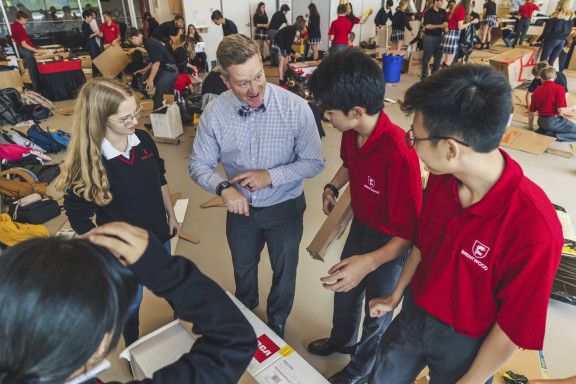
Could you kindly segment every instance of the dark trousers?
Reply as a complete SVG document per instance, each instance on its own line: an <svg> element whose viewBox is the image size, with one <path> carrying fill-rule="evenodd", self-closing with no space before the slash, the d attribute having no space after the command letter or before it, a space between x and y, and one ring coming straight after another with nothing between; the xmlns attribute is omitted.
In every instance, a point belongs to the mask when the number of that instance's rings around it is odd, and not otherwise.
<svg viewBox="0 0 576 384"><path fill-rule="evenodd" d="M155 90L153 101L153 105L154 111L162 106L163 96L165 94L174 94L175 86L176 81L178 77L178 71L176 65L170 64L169 66L174 69L172 71L168 70L161 67L158 71L154 80Z"/></svg>
<svg viewBox="0 0 576 384"><path fill-rule="evenodd" d="M356 347L346 371L353 376L364 376L370 373L374 364L380 340L391 321L393 313L388 314L380 318L372 318L369 314L369 303L371 299L390 295L397 283L407 255L402 256L384 264L363 279L358 286L347 292L336 292L334 298L333 326L330 337L331 343L339 347L348 347L356 345ZM384 246L392 239L391 235L376 231L362 224L358 219L354 218L341 256L342 260L355 255L362 255L376 250ZM362 338L357 343L360 323L363 309L365 315L362 327Z"/></svg>
<svg viewBox="0 0 576 384"><path fill-rule="evenodd" d="M404 298L400 314L394 319L382 338L373 371L370 376L369 383L378 384L401 384L412 383L425 366L429 367L430 384L439 384L454 383L466 373L472 364L485 338L473 338L456 332L453 327L433 316L414 304L411 290L408 286L404 294ZM487 383L492 383L492 378Z"/></svg>
<svg viewBox="0 0 576 384"><path fill-rule="evenodd" d="M21 58L23 58L26 69L28 70L32 85L33 91L40 91L40 76L36 61L34 56L34 52L31 51L23 47L18 47Z"/></svg>
<svg viewBox="0 0 576 384"><path fill-rule="evenodd" d="M304 193L298 197L272 206L259 208L250 206L249 217L228 212L226 226L226 234L231 251L236 287L235 295L246 307L252 310L259 305L258 288L258 265L263 247L267 246L273 273L272 286L268 296L267 307L268 322L275 324L284 324L291 311L294 299L297 266L299 257L299 247L303 231L303 216L306 206Z"/></svg>
<svg viewBox="0 0 576 384"><path fill-rule="evenodd" d="M530 18L526 18L522 17L518 22L516 32L516 36L514 42L514 46L518 45L518 44L522 45L522 43L523 43L530 25Z"/></svg>
<svg viewBox="0 0 576 384"><path fill-rule="evenodd" d="M271 43L274 43L274 39L279 30L274 29L268 29L267 33L268 37L268 41L269 39ZM278 66L279 62L278 55L274 54L271 51L270 56L270 66Z"/></svg>
<svg viewBox="0 0 576 384"><path fill-rule="evenodd" d="M541 133L547 134L552 133L549 135L557 137L559 142L576 142L576 124L560 115L553 116L538 116L538 125L540 129L545 131Z"/></svg>
<svg viewBox="0 0 576 384"><path fill-rule="evenodd" d="M551 40L549 41L545 41L542 50L540 61L547 61L552 67L556 59L557 59L565 44L565 40Z"/></svg>
<svg viewBox="0 0 576 384"><path fill-rule="evenodd" d="M96 43L95 39L89 39L87 45L88 50L91 58L93 60L97 57L98 57L101 52L102 51L100 46ZM94 64L92 66L92 76L94 77L101 76L100 72Z"/></svg>
<svg viewBox="0 0 576 384"><path fill-rule="evenodd" d="M440 67L442 55L442 50L441 46L442 42L442 36L431 36L425 35L423 39L423 52L422 73L422 77L427 77L429 69L429 63L432 57L434 57L434 62L432 72L432 74L438 71Z"/></svg>

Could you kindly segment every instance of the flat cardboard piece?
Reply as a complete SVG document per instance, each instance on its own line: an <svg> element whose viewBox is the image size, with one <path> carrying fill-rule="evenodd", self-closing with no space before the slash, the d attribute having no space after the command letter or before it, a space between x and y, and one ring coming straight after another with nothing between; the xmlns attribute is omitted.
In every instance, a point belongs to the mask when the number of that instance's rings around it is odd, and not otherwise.
<svg viewBox="0 0 576 384"><path fill-rule="evenodd" d="M238 382L238 384L258 384L258 380L257 382L249 373L245 372L244 373Z"/></svg>
<svg viewBox="0 0 576 384"><path fill-rule="evenodd" d="M307 250L313 258L318 260L323 261L328 247L335 238L340 238L346 229L354 214L352 210L350 192L350 187L348 186L341 195L337 202L336 206L332 210L308 247Z"/></svg>
<svg viewBox="0 0 576 384"><path fill-rule="evenodd" d="M531 71L533 66L537 65L537 61L535 61L536 49L531 49L515 48L494 57L490 59L490 65L496 70L504 74L513 89L525 81L533 79Z"/></svg>
<svg viewBox="0 0 576 384"><path fill-rule="evenodd" d="M526 36L539 36L543 33L544 29L544 26L540 26L530 25L526 34Z"/></svg>
<svg viewBox="0 0 576 384"><path fill-rule="evenodd" d="M544 135L538 134L536 132L524 129L512 127L507 127L500 145L504 147L510 148L538 155L540 155L545 152L548 147L556 140L556 138Z"/></svg>
<svg viewBox="0 0 576 384"><path fill-rule="evenodd" d="M527 125L529 122L529 115L528 117L529 112L527 108L525 106L521 105L515 105L514 107L514 111L512 119L514 121L522 123ZM536 116L534 119L536 123Z"/></svg>
<svg viewBox="0 0 576 384"><path fill-rule="evenodd" d="M226 205L223 200L221 196L218 196L200 205L200 207L204 208L213 207L226 207Z"/></svg>
<svg viewBox="0 0 576 384"><path fill-rule="evenodd" d="M15 88L20 90L24 87L23 79L21 75L19 70L15 69L14 70L0 71L0 89L9 88Z"/></svg>
<svg viewBox="0 0 576 384"><path fill-rule="evenodd" d="M93 64L100 70L104 77L114 78L123 71L126 66L130 63L130 59L128 55L122 49L119 44L117 44L106 49L97 57L93 60Z"/></svg>
<svg viewBox="0 0 576 384"><path fill-rule="evenodd" d="M181 193L179 192L178 192L171 194L171 197L170 195L172 206L176 206L175 205L177 201L181 196Z"/></svg>
<svg viewBox="0 0 576 384"><path fill-rule="evenodd" d="M200 241L201 240L192 235L186 233L180 232L179 237L183 239L191 242L195 244L198 244Z"/></svg>
<svg viewBox="0 0 576 384"><path fill-rule="evenodd" d="M73 115L75 108L76 107L70 107L66 108L56 109L54 112L58 113L65 116L69 116Z"/></svg>
<svg viewBox="0 0 576 384"><path fill-rule="evenodd" d="M164 101L166 105L170 105L174 103L174 94L164 94L163 97L163 101Z"/></svg>
<svg viewBox="0 0 576 384"><path fill-rule="evenodd" d="M550 146L545 152L568 158L572 158L576 157L576 144L572 143L564 142L553 142Z"/></svg>

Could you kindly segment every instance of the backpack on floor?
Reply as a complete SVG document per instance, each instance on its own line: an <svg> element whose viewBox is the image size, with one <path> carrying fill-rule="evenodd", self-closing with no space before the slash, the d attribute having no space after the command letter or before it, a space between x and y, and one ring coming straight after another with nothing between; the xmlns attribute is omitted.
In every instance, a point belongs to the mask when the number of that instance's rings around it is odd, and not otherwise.
<svg viewBox="0 0 576 384"><path fill-rule="evenodd" d="M23 104L20 93L17 89L13 88L5 88L0 90L0 95L11 102L13 110L17 113L21 113L23 110Z"/></svg>
<svg viewBox="0 0 576 384"><path fill-rule="evenodd" d="M20 121L17 112L12 108L12 104L10 100L9 100L4 97L0 96L0 121L5 122L12 125Z"/></svg>
<svg viewBox="0 0 576 384"><path fill-rule="evenodd" d="M29 148L37 151L43 153L47 152L46 151L45 149L37 145L31 140L29 136L13 128L11 129L12 133L11 138L14 143L23 147Z"/></svg>
<svg viewBox="0 0 576 384"><path fill-rule="evenodd" d="M22 95L22 99L25 104L32 105L39 104L44 107L52 111L53 110L55 109L55 106L51 101L40 94L36 92L28 90L26 90L24 95Z"/></svg>
<svg viewBox="0 0 576 384"><path fill-rule="evenodd" d="M47 131L57 143L67 148L69 145L71 138L71 134L67 132L65 132L61 130L51 131L49 127L47 127Z"/></svg>
<svg viewBox="0 0 576 384"><path fill-rule="evenodd" d="M34 124L28 129L27 133L31 140L36 144L43 148L49 153L56 153L61 151L65 147L57 142L48 132L43 130L38 124Z"/></svg>

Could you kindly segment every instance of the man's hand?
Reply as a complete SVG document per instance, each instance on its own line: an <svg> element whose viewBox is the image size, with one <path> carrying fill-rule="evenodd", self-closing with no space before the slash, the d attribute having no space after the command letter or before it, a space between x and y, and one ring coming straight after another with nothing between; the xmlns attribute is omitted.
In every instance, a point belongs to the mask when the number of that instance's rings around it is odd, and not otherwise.
<svg viewBox="0 0 576 384"><path fill-rule="evenodd" d="M364 277L375 269L371 257L367 254L361 255L352 256L343 260L332 267L328 272L330 275L320 279L323 283L324 288L337 292L346 292L354 288L361 282ZM337 282L330 283L330 282L335 281Z"/></svg>
<svg viewBox="0 0 576 384"><path fill-rule="evenodd" d="M245 216L249 216L249 207L248 202L245 196L233 186L222 191L221 195L223 200L227 207L229 212L239 214L244 214Z"/></svg>
<svg viewBox="0 0 576 384"><path fill-rule="evenodd" d="M334 195L334 192L328 188L326 188L323 192L322 199L323 197L323 212L328 216L336 204L337 202Z"/></svg>
<svg viewBox="0 0 576 384"><path fill-rule="evenodd" d="M134 264L139 260L148 246L149 238L148 232L143 229L124 222L112 222L93 229L83 236L90 240L94 244L104 247L114 255L122 264L126 266Z"/></svg>
<svg viewBox="0 0 576 384"><path fill-rule="evenodd" d="M374 318L379 318L383 316L389 312L394 311L398 304L400 300L395 299L392 295L389 296L372 299L369 304L370 316Z"/></svg>
<svg viewBox="0 0 576 384"><path fill-rule="evenodd" d="M262 189L270 185L272 182L269 172L266 170L255 170L253 171L245 172L236 176L230 180L230 183L234 183L239 182L240 186L252 192Z"/></svg>
<svg viewBox="0 0 576 384"><path fill-rule="evenodd" d="M152 78L148 78L147 80L142 83L146 85L146 91L149 92L153 89L154 89L154 83Z"/></svg>
<svg viewBox="0 0 576 384"><path fill-rule="evenodd" d="M170 231L170 235L176 237L180 234L181 229L180 225L177 220L176 217L172 216L174 217L169 217L168 222L169 227Z"/></svg>

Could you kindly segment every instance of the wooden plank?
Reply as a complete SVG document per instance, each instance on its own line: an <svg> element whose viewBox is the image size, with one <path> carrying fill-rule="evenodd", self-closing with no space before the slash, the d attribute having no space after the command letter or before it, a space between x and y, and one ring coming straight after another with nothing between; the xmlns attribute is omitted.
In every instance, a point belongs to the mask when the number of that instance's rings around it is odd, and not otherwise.
<svg viewBox="0 0 576 384"><path fill-rule="evenodd" d="M195 244L197 244L201 241L199 239L192 235L186 233L180 232L179 237L183 239L191 242Z"/></svg>

